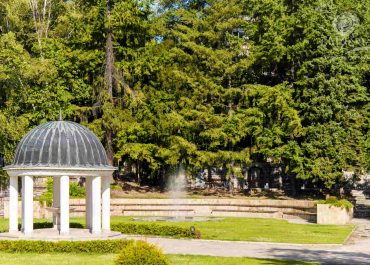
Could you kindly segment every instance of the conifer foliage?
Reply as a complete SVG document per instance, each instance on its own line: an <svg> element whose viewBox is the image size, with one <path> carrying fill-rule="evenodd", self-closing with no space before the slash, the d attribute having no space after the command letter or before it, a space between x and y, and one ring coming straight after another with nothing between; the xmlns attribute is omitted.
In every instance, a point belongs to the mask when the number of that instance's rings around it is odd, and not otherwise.
<svg viewBox="0 0 370 265"><path fill-rule="evenodd" d="M9 164L17 143L29 129L45 121L57 119L60 108L65 119L82 123L92 129L104 143L113 164L121 166L128 165L135 169L137 182L148 181L162 184L171 170L182 164L195 176L200 170L215 167L225 170L225 178L241 177L241 169L256 159L284 164L285 174L317 182L326 187L343 183L343 171L365 172L370 165L369 113L370 5L368 1L350 0L327 1L223 0L69 0L3 0L0 4L0 154Z"/></svg>

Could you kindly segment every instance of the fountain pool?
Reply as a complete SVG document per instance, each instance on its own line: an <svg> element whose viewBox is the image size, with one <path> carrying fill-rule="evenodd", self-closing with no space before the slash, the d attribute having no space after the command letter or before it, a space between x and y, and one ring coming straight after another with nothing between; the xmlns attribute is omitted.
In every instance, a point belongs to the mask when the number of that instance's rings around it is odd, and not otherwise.
<svg viewBox="0 0 370 265"><path fill-rule="evenodd" d="M193 222L212 221L219 221L224 219L222 218L216 217L196 216L155 216L153 217L133 217L132 220L137 221L156 221L161 222L159 221L172 222L187 222L185 221Z"/></svg>

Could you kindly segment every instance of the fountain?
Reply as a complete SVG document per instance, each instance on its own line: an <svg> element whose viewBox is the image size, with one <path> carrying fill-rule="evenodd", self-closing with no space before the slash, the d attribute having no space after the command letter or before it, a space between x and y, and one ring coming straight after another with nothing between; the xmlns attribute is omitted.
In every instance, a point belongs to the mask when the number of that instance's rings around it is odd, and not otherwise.
<svg viewBox="0 0 370 265"><path fill-rule="evenodd" d="M170 197L174 202L174 204L176 204L176 200L186 197L186 193L187 179L184 168L182 164L180 164L176 174L172 174L169 178L167 184L167 188L169 192L170 196Z"/></svg>
<svg viewBox="0 0 370 265"><path fill-rule="evenodd" d="M167 189L168 189L173 208L179 209L187 204L180 200L186 198L187 181L187 177L184 168L181 163L176 173L177 174L171 174L168 180L167 185ZM212 217L200 216L189 216L179 215L179 211L175 211L176 215L172 216L138 217L131 219L137 221L141 220L150 221L163 221L172 222L193 221L203 221L218 220L222 220L223 218Z"/></svg>

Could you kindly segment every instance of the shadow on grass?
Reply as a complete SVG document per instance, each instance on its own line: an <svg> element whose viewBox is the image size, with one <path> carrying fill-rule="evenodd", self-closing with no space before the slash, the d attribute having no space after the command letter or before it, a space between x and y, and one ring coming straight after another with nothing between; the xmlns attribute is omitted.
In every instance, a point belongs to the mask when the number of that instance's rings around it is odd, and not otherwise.
<svg viewBox="0 0 370 265"><path fill-rule="evenodd" d="M264 259L259 261L259 264L264 265L300 265L315 264L319 264L317 263L306 262L298 261L280 260L272 259Z"/></svg>

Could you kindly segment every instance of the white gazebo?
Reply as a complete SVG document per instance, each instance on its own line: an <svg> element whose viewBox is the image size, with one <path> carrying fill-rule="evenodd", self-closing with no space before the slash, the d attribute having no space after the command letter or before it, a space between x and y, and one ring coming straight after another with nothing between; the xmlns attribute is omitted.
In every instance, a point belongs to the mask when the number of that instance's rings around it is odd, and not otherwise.
<svg viewBox="0 0 370 265"><path fill-rule="evenodd" d="M94 235L99 235L110 231L110 182L114 168L108 164L106 152L97 137L87 128L79 124L68 121L52 121L40 125L29 132L18 145L11 165L4 167L10 176L9 199L9 234L20 234L24 236L33 236L33 177L53 176L53 203L52 207L54 228L60 236L70 234L69 219L70 215L69 194L69 187L70 177L86 177L86 225L89 232ZM22 180L22 221L21 234L18 230L18 177Z"/></svg>

